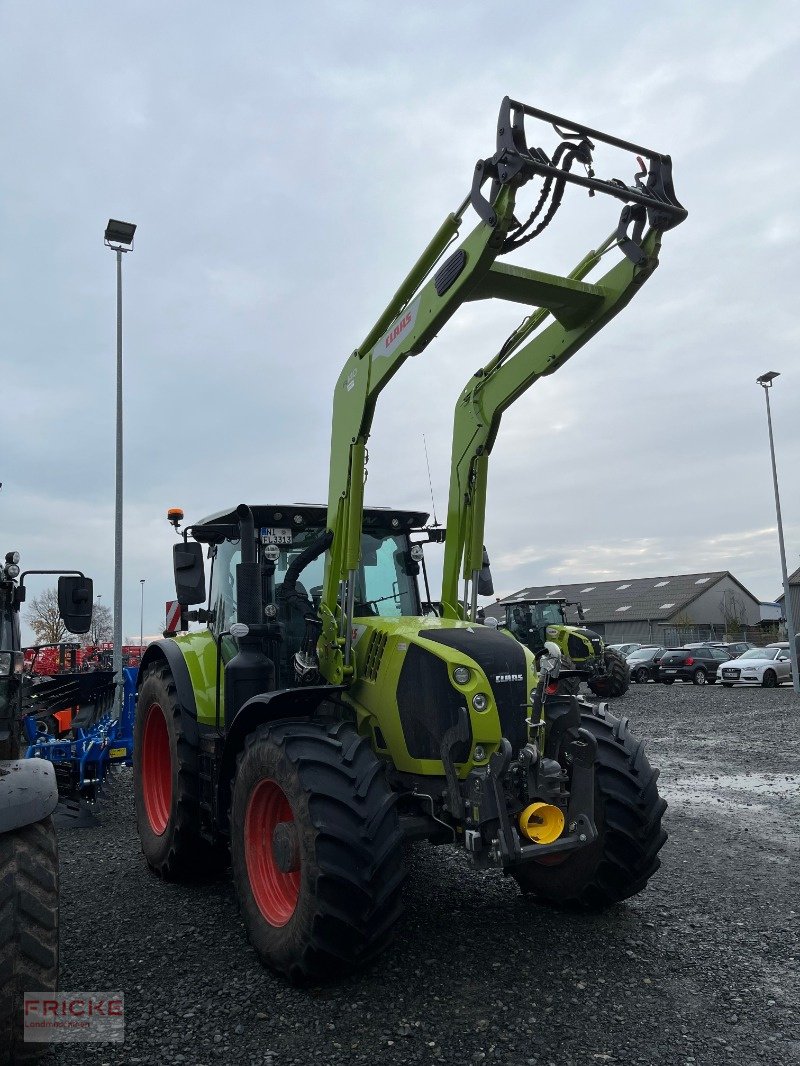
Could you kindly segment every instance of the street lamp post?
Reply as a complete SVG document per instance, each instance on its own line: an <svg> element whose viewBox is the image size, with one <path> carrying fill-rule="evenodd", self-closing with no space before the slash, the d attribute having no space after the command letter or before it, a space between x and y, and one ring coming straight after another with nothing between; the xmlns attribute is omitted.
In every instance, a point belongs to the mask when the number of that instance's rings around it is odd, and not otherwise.
<svg viewBox="0 0 800 1066"><path fill-rule="evenodd" d="M115 252L117 269L117 338L116 389L116 466L115 489L115 566L114 583L113 670L115 685L115 711L118 718L121 713L123 688L122 665L122 554L123 540L122 527L123 505L123 414L122 371L122 255L132 249L136 225L110 218L104 234L104 244Z"/></svg>
<svg viewBox="0 0 800 1066"><path fill-rule="evenodd" d="M143 613L144 591L145 579L140 579L141 593L141 601L140 624L140 657L143 650Z"/></svg>
<svg viewBox="0 0 800 1066"><path fill-rule="evenodd" d="M789 647L792 666L793 685L796 694L800 695L800 673L798 669L798 661L795 624L793 614L787 568L780 502L769 395L774 379L780 376L779 372L769 371L757 378L757 382L764 390L767 412L770 448L772 465L781 564Z"/></svg>

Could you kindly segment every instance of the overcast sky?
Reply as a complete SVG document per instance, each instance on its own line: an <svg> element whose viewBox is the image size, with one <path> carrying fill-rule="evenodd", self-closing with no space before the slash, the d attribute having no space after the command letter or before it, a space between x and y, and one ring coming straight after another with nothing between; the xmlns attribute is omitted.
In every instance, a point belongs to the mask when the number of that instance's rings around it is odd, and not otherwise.
<svg viewBox="0 0 800 1066"><path fill-rule="evenodd" d="M629 307L556 375L537 384L505 417L491 467L487 539L499 594L547 582L729 569L760 599L780 593L780 572L764 400L754 378L767 369L781 370L772 401L789 568L800 564L800 356L796 264L800 225L797 122L800 20L797 2L715 4L410 2L246 3L1 0L0 7L0 385L3 401L0 443L0 550L19 549L26 567L77 567L91 574L104 604L113 601L115 270L101 237L109 216L138 223L135 250L125 258L125 635L138 636L140 579L146 578L144 632L158 632L171 592L171 530L163 517L168 506L181 505L190 520L238 502L325 501L332 389L344 361L368 331L411 264L468 190L475 159L493 154L497 108L506 94L673 155L676 190L690 218L665 236L660 268ZM430 499L421 434L427 437L437 509L445 513L453 405L461 387L521 317L521 308L467 306L422 356L409 362L381 398L371 443L367 503L427 508ZM519 254L524 265L564 273L616 226L617 202L571 190L549 231ZM542 127L537 144L555 147Z"/></svg>

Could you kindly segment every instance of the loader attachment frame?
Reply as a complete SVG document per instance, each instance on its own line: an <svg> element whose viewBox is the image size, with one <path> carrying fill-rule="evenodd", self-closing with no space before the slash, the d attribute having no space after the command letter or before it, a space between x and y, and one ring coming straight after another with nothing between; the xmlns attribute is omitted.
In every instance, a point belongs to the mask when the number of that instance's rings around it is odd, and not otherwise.
<svg viewBox="0 0 800 1066"><path fill-rule="evenodd" d="M321 672L332 685L353 680L352 643L355 580L359 561L368 440L379 394L409 356L421 354L463 303L494 297L539 307L509 338L489 366L478 372L460 400L458 428L454 443L443 593L446 616L462 617L469 605L466 593L461 608L454 590L462 558L468 579L474 577L476 556L481 556L488 455L503 411L540 375L553 372L627 303L656 266L661 233L682 221L687 213L675 198L669 157L505 97L500 107L495 155L477 162L469 194L455 212L449 214L366 337L346 362L334 391L327 524L332 537L319 612L322 625L318 648ZM590 252L567 278L496 262L498 258L526 244L548 225L559 208L567 184L620 199L624 204L615 233L598 250ZM639 168L633 183L596 177L592 165L595 141L638 157ZM560 139L552 155L527 145L525 117L547 122ZM515 215L516 195L527 183L540 178L541 192L528 220L520 222ZM619 247L625 257L595 286L581 280L612 247ZM472 205L479 222L440 265L440 261L458 237L466 210ZM527 340L550 313L557 321L533 341ZM574 164L585 167L585 176L572 172ZM485 182L492 181L488 200L484 194ZM508 358L524 344L516 360Z"/></svg>

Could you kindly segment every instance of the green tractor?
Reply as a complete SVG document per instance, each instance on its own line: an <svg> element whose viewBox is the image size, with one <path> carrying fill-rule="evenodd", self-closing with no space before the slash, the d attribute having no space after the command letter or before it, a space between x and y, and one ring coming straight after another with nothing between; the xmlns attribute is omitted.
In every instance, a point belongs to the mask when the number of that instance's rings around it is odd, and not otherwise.
<svg viewBox="0 0 800 1066"><path fill-rule="evenodd" d="M656 268L661 235L687 215L673 195L669 158L508 99L501 105L496 153L476 166L470 195L445 221L358 349L348 359L335 386L328 505L240 504L185 527L173 549L180 631L148 647L141 664L134 738L135 800L142 850L151 868L166 879L201 879L230 861L247 933L262 962L296 982L320 980L357 967L377 956L393 937L401 912L404 841L417 839L463 848L480 867L498 868L539 899L591 908L607 907L642 890L659 865L663 809L654 771L624 721L570 695L551 694L530 650L508 634L478 622L478 597L491 588L483 541L488 460L504 409L542 375L552 373L624 307ZM492 297L535 306L487 365L471 377L456 406L441 595L432 597L425 566L425 542L442 538L423 513L363 507L367 445L379 394L410 355L420 354L464 302ZM533 178L543 182L536 212L552 197L543 219L550 221L568 183L619 199L625 205L614 233L564 278L496 261L536 232L516 218L516 194ZM596 178L591 155L594 140L648 158L633 184ZM525 144L526 116L554 125L561 140L551 157ZM614 248L623 253L595 284L583 279ZM465 213L471 205L479 221L453 250ZM423 603L441 603L439 616L423 613ZM184 517L177 509L169 515L177 531Z"/></svg>
<svg viewBox="0 0 800 1066"><path fill-rule="evenodd" d="M606 648L600 636L583 625L585 621L581 604L554 598L538 599L517 598L505 604L505 628L530 649L538 659L544 651L546 641L554 642L559 647L565 667L569 666L575 673L563 677L559 682L561 690L577 693L581 678L585 679L587 685L594 695L602 699L623 696L630 688L630 669L624 657L612 649ZM566 609L575 606L581 626L573 626L568 623Z"/></svg>

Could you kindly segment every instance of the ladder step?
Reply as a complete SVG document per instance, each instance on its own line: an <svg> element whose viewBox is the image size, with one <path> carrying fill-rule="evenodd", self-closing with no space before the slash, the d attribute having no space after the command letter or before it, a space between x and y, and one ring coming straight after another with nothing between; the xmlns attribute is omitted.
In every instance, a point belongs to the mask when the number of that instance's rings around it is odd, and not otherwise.
<svg viewBox="0 0 800 1066"><path fill-rule="evenodd" d="M560 323L569 328L579 325L594 314L606 299L606 292L599 286L518 266L494 263L470 295L470 300L496 298L548 309Z"/></svg>

